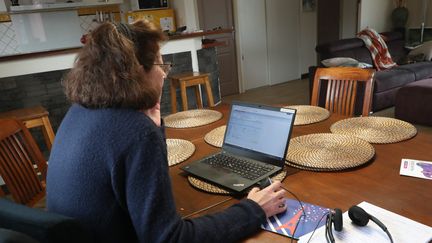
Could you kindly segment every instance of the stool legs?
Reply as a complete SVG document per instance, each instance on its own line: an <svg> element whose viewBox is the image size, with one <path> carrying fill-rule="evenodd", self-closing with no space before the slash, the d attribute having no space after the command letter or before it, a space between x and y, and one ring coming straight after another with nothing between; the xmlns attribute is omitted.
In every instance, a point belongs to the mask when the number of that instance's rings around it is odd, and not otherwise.
<svg viewBox="0 0 432 243"><path fill-rule="evenodd" d="M53 142L54 142L55 135L52 129L51 123L50 122L47 116L43 116L45 117L42 117L43 127L43 129L42 129L45 140L46 143L49 150L51 150Z"/></svg>
<svg viewBox="0 0 432 243"><path fill-rule="evenodd" d="M182 103L183 109L184 111L188 110L188 106L186 86L186 82L180 82L180 86L182 99Z"/></svg>
<svg viewBox="0 0 432 243"><path fill-rule="evenodd" d="M208 106L213 108L214 104L214 100L210 84L209 77L209 73L188 73L184 74L180 74L176 75L170 77L171 84L170 89L171 95L171 99L172 113L177 113L177 102L176 89L180 86L180 90L182 102L182 107L184 111L188 110L188 106L187 87L194 86L194 90L196 98L197 108L202 109L203 107L203 103L202 99L201 90L202 85L204 85L208 99Z"/></svg>
<svg viewBox="0 0 432 243"><path fill-rule="evenodd" d="M214 102L213 95L212 93L210 84L209 79L208 77L205 77L205 86L208 99L209 107L213 107L214 106Z"/></svg>
<svg viewBox="0 0 432 243"><path fill-rule="evenodd" d="M175 85L175 81L171 81L170 89L171 97L171 104L172 112L173 114L177 112L177 103L176 86L178 85Z"/></svg>
<svg viewBox="0 0 432 243"><path fill-rule="evenodd" d="M202 109L203 108L203 104L200 90L200 85L195 85L195 94L197 103L197 107Z"/></svg>

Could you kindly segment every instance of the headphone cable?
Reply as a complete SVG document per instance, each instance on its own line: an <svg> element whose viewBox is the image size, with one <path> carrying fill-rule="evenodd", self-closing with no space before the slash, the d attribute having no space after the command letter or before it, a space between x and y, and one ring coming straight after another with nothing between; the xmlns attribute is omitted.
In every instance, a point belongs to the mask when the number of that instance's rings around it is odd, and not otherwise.
<svg viewBox="0 0 432 243"><path fill-rule="evenodd" d="M312 233L307 242L308 243L309 243L318 227L321 222L325 216L328 216L330 212L329 213L323 214L318 222L315 227L313 231L312 232ZM326 222L326 228L327 226L327 220ZM327 236L326 234L326 238L327 240Z"/></svg>
<svg viewBox="0 0 432 243"><path fill-rule="evenodd" d="M290 236L291 240L290 242L292 243L293 241L294 236L299 224L303 216L305 220L306 219L306 215L305 210L303 204L299 198L292 192L282 185L281 186L282 190L283 189L292 195L298 202L301 208L302 212L302 214L297 221L296 225L294 229L291 238Z"/></svg>
<svg viewBox="0 0 432 243"><path fill-rule="evenodd" d="M306 220L306 215L304 207L300 199L292 192L285 187L281 185L281 188L288 192L295 197L295 198L299 203L301 207L302 212L303 212L299 219L298 219L292 235L291 240L290 242L292 243L294 236L300 221L303 216ZM330 212L323 214L320 219L317 223L312 233L307 242L308 243L309 243L318 227L325 216L329 216ZM327 232L326 230L326 239L328 239ZM327 226L327 221L326 223L326 228Z"/></svg>

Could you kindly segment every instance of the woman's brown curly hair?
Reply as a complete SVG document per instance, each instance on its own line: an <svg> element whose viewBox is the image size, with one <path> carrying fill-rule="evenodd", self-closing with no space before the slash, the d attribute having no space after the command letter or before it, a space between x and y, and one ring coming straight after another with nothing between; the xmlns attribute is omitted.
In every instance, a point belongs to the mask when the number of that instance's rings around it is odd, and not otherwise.
<svg viewBox="0 0 432 243"><path fill-rule="evenodd" d="M122 24L122 28L110 23L104 23L97 27L89 36L86 43L78 55L73 67L63 81L66 95L71 102L80 104L88 108L119 108L148 109L155 106L161 94L161 88L159 83L152 80L148 80L146 73L151 70L159 52L159 43L165 39L165 35L148 22L141 20L129 25ZM124 33L125 27L128 33Z"/></svg>

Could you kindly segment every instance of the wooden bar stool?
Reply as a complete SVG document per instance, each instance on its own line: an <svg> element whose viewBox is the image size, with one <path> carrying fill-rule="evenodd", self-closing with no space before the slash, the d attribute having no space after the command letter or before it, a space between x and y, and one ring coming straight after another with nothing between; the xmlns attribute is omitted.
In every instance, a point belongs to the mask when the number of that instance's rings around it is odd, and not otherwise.
<svg viewBox="0 0 432 243"><path fill-rule="evenodd" d="M27 128L42 127L43 136L49 150L51 150L52 145L55 137L55 135L48 117L49 113L44 107L40 106L18 109L0 113L0 118L15 118L19 120L24 123Z"/></svg>
<svg viewBox="0 0 432 243"><path fill-rule="evenodd" d="M210 74L208 73L192 72L194 73L183 73L170 76L169 78L171 82L170 89L171 95L171 99L172 113L177 113L177 98L176 91L177 87L180 87L181 93L183 110L185 111L188 110L188 102L187 97L186 88L191 86L195 86L195 94L197 102L198 108L203 108L202 98L199 87L200 84L204 85L205 87L208 99L208 103L210 107L214 107L214 101L209 79Z"/></svg>

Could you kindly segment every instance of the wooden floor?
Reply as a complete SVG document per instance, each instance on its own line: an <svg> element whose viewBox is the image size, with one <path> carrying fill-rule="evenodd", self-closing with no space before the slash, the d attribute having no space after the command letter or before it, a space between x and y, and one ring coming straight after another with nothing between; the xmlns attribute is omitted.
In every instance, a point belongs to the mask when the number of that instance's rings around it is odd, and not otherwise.
<svg viewBox="0 0 432 243"><path fill-rule="evenodd" d="M280 84L272 86L267 86L249 90L241 94L222 97L222 102L226 103L230 103L234 100L250 102L270 105L275 104L305 105L310 104L309 91L309 82L306 78L301 80L295 80ZM379 116L390 117L394 118L394 107L386 109L373 113L372 116ZM425 132L432 133L432 127L424 126L413 124L419 131L423 131Z"/></svg>
<svg viewBox="0 0 432 243"><path fill-rule="evenodd" d="M272 86L267 86L249 90L244 93L237 95L233 95L222 97L222 102L229 103L234 100L244 101L265 104L271 105L272 104L281 104L304 105L309 104L309 84L307 78L302 80L296 80L290 81L285 83Z"/></svg>

